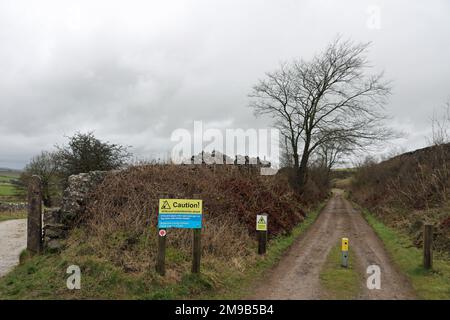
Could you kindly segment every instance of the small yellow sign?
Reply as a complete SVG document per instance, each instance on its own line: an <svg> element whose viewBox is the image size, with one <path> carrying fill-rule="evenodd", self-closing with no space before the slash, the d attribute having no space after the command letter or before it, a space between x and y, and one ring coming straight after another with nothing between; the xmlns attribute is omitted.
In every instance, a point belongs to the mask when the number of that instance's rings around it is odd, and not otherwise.
<svg viewBox="0 0 450 320"><path fill-rule="evenodd" d="M348 251L349 246L349 242L348 238L342 238L342 251Z"/></svg>
<svg viewBox="0 0 450 320"><path fill-rule="evenodd" d="M267 231L267 215L257 215L257 219L256 228L257 231Z"/></svg>
<svg viewBox="0 0 450 320"><path fill-rule="evenodd" d="M202 200L190 199L159 199L159 213L162 214L168 213L187 214L202 214Z"/></svg>

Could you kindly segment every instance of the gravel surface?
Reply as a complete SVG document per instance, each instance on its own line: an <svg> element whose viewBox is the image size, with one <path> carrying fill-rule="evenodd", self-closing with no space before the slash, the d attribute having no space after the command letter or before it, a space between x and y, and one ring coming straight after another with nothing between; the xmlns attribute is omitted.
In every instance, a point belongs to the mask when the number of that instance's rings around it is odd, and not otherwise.
<svg viewBox="0 0 450 320"><path fill-rule="evenodd" d="M277 266L270 271L263 282L255 288L254 293L249 299L322 299L327 297L327 293L321 289L319 276L322 268L332 247L336 245L342 237L348 237L353 250L356 268L362 275L364 281L361 285L361 295L356 299L415 299L413 290L407 278L394 267L380 240L359 212L353 208L349 201L343 198L341 192L337 191L319 215L316 221L292 246ZM374 264L379 266L381 270L381 290L367 290L366 281L367 277L366 268Z"/></svg>
<svg viewBox="0 0 450 320"><path fill-rule="evenodd" d="M27 219L19 219L17 220L11 220L0 222L0 277L4 276L8 272L15 266L19 263L19 256L22 250L26 248L26 231Z"/></svg>

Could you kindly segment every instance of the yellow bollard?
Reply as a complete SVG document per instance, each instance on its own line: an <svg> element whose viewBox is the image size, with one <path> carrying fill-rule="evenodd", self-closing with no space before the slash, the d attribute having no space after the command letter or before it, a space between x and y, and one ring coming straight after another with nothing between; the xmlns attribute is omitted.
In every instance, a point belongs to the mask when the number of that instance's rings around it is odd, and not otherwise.
<svg viewBox="0 0 450 320"><path fill-rule="evenodd" d="M342 267L348 267L348 263L349 253L348 255L349 242L348 238L342 238L341 250L342 252L342 264L341 262Z"/></svg>

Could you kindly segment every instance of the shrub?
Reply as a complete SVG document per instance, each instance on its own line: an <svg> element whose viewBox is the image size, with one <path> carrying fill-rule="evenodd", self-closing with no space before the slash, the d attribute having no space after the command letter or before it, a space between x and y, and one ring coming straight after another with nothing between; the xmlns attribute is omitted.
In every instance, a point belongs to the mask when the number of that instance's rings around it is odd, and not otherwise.
<svg viewBox="0 0 450 320"><path fill-rule="evenodd" d="M248 246L255 232L256 214L264 212L269 214L269 237L289 233L304 217L300 199L289 186L286 176L280 175L272 177L249 174L245 167L227 166L186 166L164 165L146 165L133 167L117 172L111 172L95 192L82 221L85 225L86 232L77 238L81 248L87 243L96 247L95 251L129 271L144 271L154 260L156 253L157 215L159 198L167 197L180 198L202 198L204 205L204 227L202 233L202 244L203 254L228 262L239 261L239 257L254 255L254 249ZM167 238L168 246L181 249L171 256L168 263L191 256L191 230L169 229Z"/></svg>

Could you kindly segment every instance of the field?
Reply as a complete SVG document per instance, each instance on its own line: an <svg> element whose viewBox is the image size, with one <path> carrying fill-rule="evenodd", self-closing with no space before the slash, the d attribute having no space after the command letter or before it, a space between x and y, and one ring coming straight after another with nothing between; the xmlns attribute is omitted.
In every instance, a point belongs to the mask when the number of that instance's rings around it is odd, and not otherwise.
<svg viewBox="0 0 450 320"><path fill-rule="evenodd" d="M14 185L14 181L17 181L21 173L17 171L0 171L0 202L19 202L23 201L24 197L23 191L16 189L18 188Z"/></svg>

